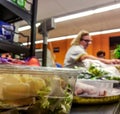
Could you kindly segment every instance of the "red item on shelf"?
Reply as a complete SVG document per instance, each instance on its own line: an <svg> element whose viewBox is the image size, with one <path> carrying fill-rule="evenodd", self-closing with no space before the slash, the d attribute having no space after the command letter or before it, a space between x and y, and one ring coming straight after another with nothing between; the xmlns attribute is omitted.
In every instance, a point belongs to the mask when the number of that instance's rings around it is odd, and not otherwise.
<svg viewBox="0 0 120 114"><path fill-rule="evenodd" d="M27 60L26 64L30 66L40 66L39 60L35 57L31 57L31 58Z"/></svg>

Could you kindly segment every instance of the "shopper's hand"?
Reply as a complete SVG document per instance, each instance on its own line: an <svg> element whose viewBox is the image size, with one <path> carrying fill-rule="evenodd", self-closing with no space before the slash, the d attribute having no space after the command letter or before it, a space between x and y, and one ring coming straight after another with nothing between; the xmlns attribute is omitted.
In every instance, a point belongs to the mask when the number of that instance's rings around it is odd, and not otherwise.
<svg viewBox="0 0 120 114"><path fill-rule="evenodd" d="M120 60L118 59L111 59L111 63L114 64L120 64Z"/></svg>
<svg viewBox="0 0 120 114"><path fill-rule="evenodd" d="M102 62L106 64L114 64L115 61L114 60L106 59L102 59Z"/></svg>

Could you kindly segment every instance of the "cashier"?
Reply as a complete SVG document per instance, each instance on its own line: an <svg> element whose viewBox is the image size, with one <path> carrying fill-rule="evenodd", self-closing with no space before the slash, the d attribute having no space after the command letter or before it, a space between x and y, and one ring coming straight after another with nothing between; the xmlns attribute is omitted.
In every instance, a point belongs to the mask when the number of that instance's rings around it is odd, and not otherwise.
<svg viewBox="0 0 120 114"><path fill-rule="evenodd" d="M77 37L72 40L71 45L71 46L68 50L65 57L64 62L64 67L74 68L76 66L81 67L79 66L84 66L83 62L82 61L86 59L97 60L106 64L120 64L120 60L118 59L109 59L99 58L89 54L86 52L87 47L92 43L92 39L90 35L89 36L89 32L85 30L81 30L78 34Z"/></svg>

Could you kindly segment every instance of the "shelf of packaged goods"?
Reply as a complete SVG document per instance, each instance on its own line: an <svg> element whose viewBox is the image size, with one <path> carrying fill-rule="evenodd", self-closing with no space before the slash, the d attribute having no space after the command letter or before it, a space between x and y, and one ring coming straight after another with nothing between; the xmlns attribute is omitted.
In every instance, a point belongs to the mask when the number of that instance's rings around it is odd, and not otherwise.
<svg viewBox="0 0 120 114"><path fill-rule="evenodd" d="M9 42L4 40L0 40L0 51L1 53L10 52L14 54L25 54L27 57L29 54L29 48L25 47L15 43Z"/></svg>
<svg viewBox="0 0 120 114"><path fill-rule="evenodd" d="M0 8L1 14L0 15L0 19L6 22L12 23L20 20L25 20L29 25L31 22L31 13L26 10L23 8L21 8L15 4L10 1L6 0L0 0Z"/></svg>

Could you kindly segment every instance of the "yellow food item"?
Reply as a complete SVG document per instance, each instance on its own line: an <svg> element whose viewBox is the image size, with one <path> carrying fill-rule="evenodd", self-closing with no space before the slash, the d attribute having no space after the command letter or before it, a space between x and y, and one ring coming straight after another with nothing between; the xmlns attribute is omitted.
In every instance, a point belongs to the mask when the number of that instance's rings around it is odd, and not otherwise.
<svg viewBox="0 0 120 114"><path fill-rule="evenodd" d="M27 82L30 86L31 90L30 88L30 93L34 95L36 95L37 91L42 89L45 88L46 85L44 80L42 79L33 79L31 80L30 80Z"/></svg>
<svg viewBox="0 0 120 114"><path fill-rule="evenodd" d="M5 83L3 82L7 83L5 82L12 83L17 83L21 82L20 75L21 74L0 74L0 83Z"/></svg>
<svg viewBox="0 0 120 114"><path fill-rule="evenodd" d="M37 91L38 91L45 88L46 87L46 83L45 83L44 79L43 79L40 77L32 76L28 74L1 74L0 77L0 100L12 100L24 98L31 97L37 95Z"/></svg>
<svg viewBox="0 0 120 114"><path fill-rule="evenodd" d="M26 83L17 83L13 84L9 83L5 83L7 84L4 84L3 89L3 99L5 100L7 100L10 99L8 100L17 99L25 98L31 95L28 94L30 94L29 90L30 92L30 86Z"/></svg>
<svg viewBox="0 0 120 114"><path fill-rule="evenodd" d="M36 94L38 90L44 89L46 86L46 84L44 80L43 79L39 77L35 77L27 75L24 75L21 77L23 82L29 84L30 88L30 93L31 95L35 95Z"/></svg>

